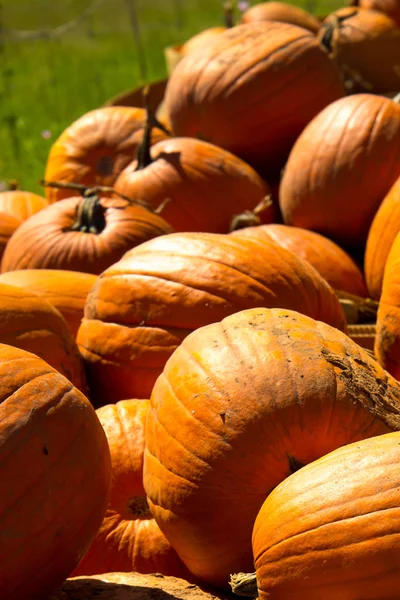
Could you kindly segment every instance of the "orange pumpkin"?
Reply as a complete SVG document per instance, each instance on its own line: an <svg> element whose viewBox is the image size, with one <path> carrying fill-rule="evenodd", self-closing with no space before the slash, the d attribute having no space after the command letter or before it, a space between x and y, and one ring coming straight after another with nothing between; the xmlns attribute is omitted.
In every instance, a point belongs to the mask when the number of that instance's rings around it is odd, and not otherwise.
<svg viewBox="0 0 400 600"><path fill-rule="evenodd" d="M354 7L345 7L328 16L322 24L318 38L329 54L341 70L345 79L349 81L349 91L388 92L399 89L400 83L399 59L400 55L400 30L395 21L381 12Z"/></svg>
<svg viewBox="0 0 400 600"><path fill-rule="evenodd" d="M100 408L97 413L106 434L110 449L112 465L112 482L110 500L104 520L94 541L80 563L71 576L90 575L115 571L133 571L141 573L157 573L180 576L184 575L184 567L157 525L149 509L143 486L143 456L145 441L145 423L149 405L148 400L127 400Z"/></svg>
<svg viewBox="0 0 400 600"><path fill-rule="evenodd" d="M160 216L137 204L130 205L123 201L122 206L116 207L113 201L90 191L90 195L84 197L76 196L52 204L23 223L9 241L1 263L2 272L24 269L58 269L97 274L121 258L124 253L133 247L153 237L172 232L170 225Z"/></svg>
<svg viewBox="0 0 400 600"><path fill-rule="evenodd" d="M96 280L96 276L91 274L78 272L59 270L37 269L26 269L24 270L12 271L4 273L0 275L0 284L8 284L42 296L63 315L73 335L75 338L83 316L84 307L88 293Z"/></svg>
<svg viewBox="0 0 400 600"><path fill-rule="evenodd" d="M181 233L157 238L130 251L117 263L101 274L88 296L84 318L76 339L85 360L93 398L104 403L114 402L127 397L148 397L168 358L187 335L194 330L245 308L260 306L278 306L292 308L341 328L345 326L343 312L333 291L311 266L284 248L278 248L275 244L226 235L193 233Z"/></svg>
<svg viewBox="0 0 400 600"><path fill-rule="evenodd" d="M251 543L251 533L256 516L266 498L279 483L304 465L343 445L376 435L387 433L400 426L400 384L391 377L360 347L343 333L325 324L290 310L257 308L236 313L221 321L199 329L186 338L168 361L153 390L147 422L144 467L144 484L152 511L161 529L192 573L215 586L226 587L231 573L254 570Z"/></svg>
<svg viewBox="0 0 400 600"><path fill-rule="evenodd" d="M183 44L180 49L180 53L185 56L195 50L207 48L209 44L213 42L216 37L227 30L227 27L217 26L204 30L192 37Z"/></svg>
<svg viewBox="0 0 400 600"><path fill-rule="evenodd" d="M5 213L22 221L24 221L44 208L49 204L48 200L34 193L30 192L14 189L8 191L0 192L0 212Z"/></svg>
<svg viewBox="0 0 400 600"><path fill-rule="evenodd" d="M384 270L387 258L392 245L396 236L400 231L400 177L392 187L380 206L372 223L368 236L366 248L364 268L368 287L371 297L379 300L381 295Z"/></svg>
<svg viewBox="0 0 400 600"><path fill-rule="evenodd" d="M291 225L313 230L332 238L340 244L362 248L366 241L370 225L383 199L400 174L400 105L389 98L368 94L356 94L339 100L326 108L311 122L299 137L291 153L285 169L280 187L280 206L285 223Z"/></svg>
<svg viewBox="0 0 400 600"><path fill-rule="evenodd" d="M400 433L391 433L344 446L308 465L282 482L266 499L256 519L253 534L253 546L259 599L302 600L358 600L362 598L373 600L394 600L398 598L400 547L400 517L399 484Z"/></svg>
<svg viewBox="0 0 400 600"><path fill-rule="evenodd" d="M336 244L330 240L314 232L300 228L279 224L271 224L245 228L232 233L232 235L240 235L261 241L272 241L294 253L311 264L334 289L343 291L363 297L368 295L367 289L362 272L350 256Z"/></svg>
<svg viewBox="0 0 400 600"><path fill-rule="evenodd" d="M0 212L0 261L4 253L5 248L10 238L22 222L21 220L4 212Z"/></svg>
<svg viewBox="0 0 400 600"><path fill-rule="evenodd" d="M37 356L16 348L0 344L0 476L3 488L0 501L0 597L4 599L23 600L45 598L69 576L94 538L104 516L108 500L111 472L110 456L105 434L91 404L70 382Z"/></svg>
<svg viewBox="0 0 400 600"><path fill-rule="evenodd" d="M262 21L278 21L288 23L302 27L314 33L318 32L320 27L320 23L318 19L306 11L299 7L292 4L287 4L283 2L268 1L259 3L247 9L242 15L242 23L248 23Z"/></svg>
<svg viewBox="0 0 400 600"><path fill-rule="evenodd" d="M90 186L98 185L112 186L119 174L136 156L138 147L143 137L143 130L146 120L146 111L142 108L119 106L110 106L93 110L81 117L67 128L56 141L51 148L46 166L45 179L49 181L75 182ZM52 202L71 197L67 189L47 187L46 191L48 200ZM152 135L152 142L159 141L167 136L160 129L155 128Z"/></svg>
<svg viewBox="0 0 400 600"><path fill-rule="evenodd" d="M362 8L370 9L380 11L384 13L390 17L400 26L400 0L358 0L357 4Z"/></svg>
<svg viewBox="0 0 400 600"><path fill-rule="evenodd" d="M309 121L327 105L345 94L339 71L324 50L320 48L314 34L304 29L290 24L270 21L239 25L220 34L208 49L192 53L181 60L171 75L166 89L165 104L174 133L179 136L197 137L215 144L232 152L253 166L274 171L282 166L295 140Z"/></svg>

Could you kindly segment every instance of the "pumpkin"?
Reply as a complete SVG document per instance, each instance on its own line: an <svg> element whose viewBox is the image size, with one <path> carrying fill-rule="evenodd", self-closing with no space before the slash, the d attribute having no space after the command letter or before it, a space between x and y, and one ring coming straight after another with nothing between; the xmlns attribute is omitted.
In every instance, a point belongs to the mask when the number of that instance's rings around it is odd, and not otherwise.
<svg viewBox="0 0 400 600"><path fill-rule="evenodd" d="M328 322L337 328L344 328L345 317L334 292L310 265L290 252L271 243L218 234L184 233L164 236L141 245L128 253L99 277L88 296L83 320L77 336L78 345L85 360L93 398L106 404L130 397L149 397L155 382L169 357L186 336L194 330L245 308L261 306L279 306L293 309Z"/></svg>
<svg viewBox="0 0 400 600"><path fill-rule="evenodd" d="M22 222L21 220L9 214L0 211L0 261L3 254L6 246L10 238Z"/></svg>
<svg viewBox="0 0 400 600"><path fill-rule="evenodd" d="M327 325L290 310L257 308L239 312L194 332L183 341L168 361L153 390L147 422L144 464L144 484L150 507L161 529L191 572L213 585L226 587L231 573L253 571L251 533L257 514L266 498L278 484L296 470L339 447L365 438L387 433L400 427L400 384L391 377L360 347L343 333Z"/></svg>
<svg viewBox="0 0 400 600"><path fill-rule="evenodd" d="M8 284L39 295L43 297L62 314L68 325L73 336L75 337L81 322L83 315L84 306L88 293L96 280L96 276L90 274L72 271L39 269L26 269L24 270L12 271L4 273L0 275L0 284Z"/></svg>
<svg viewBox="0 0 400 600"><path fill-rule="evenodd" d="M399 275L400 255L400 234L398 234L395 239L388 255L385 267L382 288L382 292L378 308L376 332L374 351L378 361L383 367L397 379L400 379L400 331L399 327L400 317L400 300L399 291L400 279Z"/></svg>
<svg viewBox="0 0 400 600"><path fill-rule="evenodd" d="M399 89L400 83L400 30L394 20L381 12L354 7L345 7L328 16L320 27L319 40L342 71L345 79L349 80L349 91L388 92Z"/></svg>
<svg viewBox="0 0 400 600"><path fill-rule="evenodd" d="M14 346L33 353L47 362L55 369L70 380L72 384L83 392L87 392L86 380L82 361L75 341L62 315L44 298L32 292L0 282L0 343Z"/></svg>
<svg viewBox="0 0 400 600"><path fill-rule="evenodd" d="M104 429L109 443L112 465L112 480L110 500L104 519L95 539L80 563L71 576L91 575L113 571L135 571L141 573L162 573L166 575L184 575L184 569L175 552L161 532L150 511L143 486L143 459L146 417L149 405L148 400L125 400L113 405L108 405L98 409L97 414Z"/></svg>
<svg viewBox="0 0 400 600"><path fill-rule="evenodd" d="M0 343L0 473L3 489L0 500L0 598L17 600L42 600L65 580L78 563L95 536L104 516L108 500L111 472L110 456L105 434L91 404L68 380L35 355Z"/></svg>
<svg viewBox="0 0 400 600"><path fill-rule="evenodd" d="M262 241L272 241L294 253L301 258L309 262L326 280L334 289L365 297L368 293L362 272L350 256L336 244L330 240L314 232L300 228L279 224L271 224L245 228L232 233L232 235L239 235Z"/></svg>
<svg viewBox="0 0 400 600"><path fill-rule="evenodd" d="M216 37L227 30L227 27L219 26L215 26L202 31L192 37L183 44L180 48L180 52L183 57L195 50L207 48L208 45L213 42Z"/></svg>
<svg viewBox="0 0 400 600"><path fill-rule="evenodd" d="M163 218L143 206L124 202L116 207L113 200L105 198L90 188L84 197L74 196L50 205L46 208L23 223L9 241L2 262L2 272L24 269L59 269L98 274L115 262L129 249L153 237L171 232L171 227Z"/></svg>
<svg viewBox="0 0 400 600"><path fill-rule="evenodd" d="M5 213L21 221L23 221L44 208L49 204L48 200L34 193L15 189L4 191L5 192L0 192L0 212Z"/></svg>
<svg viewBox="0 0 400 600"><path fill-rule="evenodd" d="M278 21L288 23L302 27L314 33L318 32L320 27L320 23L318 19L306 11L299 7L292 4L287 4L283 2L268 1L257 4L247 9L242 15L242 23L248 23L262 21Z"/></svg>
<svg viewBox="0 0 400 600"><path fill-rule="evenodd" d="M134 159L143 136L143 131L146 120L146 109L121 106L109 106L90 111L71 124L60 136L52 146L48 158L45 173L45 180L50 181L75 182L90 186L98 185L112 186L120 172ZM52 202L71 197L68 189L47 187L46 191L48 200ZM159 141L167 136L160 128L154 128L152 135L152 142Z"/></svg>
<svg viewBox="0 0 400 600"><path fill-rule="evenodd" d="M400 26L400 0L360 0L356 3L362 8L370 9L380 11L384 13L390 17Z"/></svg>
<svg viewBox="0 0 400 600"><path fill-rule="evenodd" d="M365 599L386 600L398 598L400 546L400 514L399 483L400 433L389 433L342 447L308 465L282 482L267 498L256 518L252 542L260 600L273 598L307 600L354 600Z"/></svg>
<svg viewBox="0 0 400 600"><path fill-rule="evenodd" d="M333 239L342 245L362 248L366 241L370 225L383 199L400 174L400 105L389 98L368 94L356 94L339 100L324 109L307 127L299 137L290 154L280 186L280 206L284 221L287 224L313 230Z"/></svg>
<svg viewBox="0 0 400 600"><path fill-rule="evenodd" d="M151 148L143 148L143 159L131 163L120 175L115 183L115 190L129 197L142 199L156 207L168 197L169 201L163 209L163 215L176 231L192 231L222 233L228 233L232 216L247 209L253 209L269 192L269 186L248 164L232 154L212 144L192 138L177 138L159 142ZM272 202L263 213L263 222L273 222L276 212Z"/></svg>
<svg viewBox="0 0 400 600"><path fill-rule="evenodd" d="M282 167L295 140L309 121L327 105L344 95L344 88L338 70L311 32L290 24L270 21L239 25L219 35L207 50L202 49L187 56L177 65L168 82L165 95L165 104L174 133L179 136L197 137L215 144L235 154L253 166L273 172Z"/></svg>
<svg viewBox="0 0 400 600"><path fill-rule="evenodd" d="M366 279L370 295L378 301L381 295L384 270L388 254L396 236L400 231L400 176L387 194L379 208L372 223L368 236L365 255L365 271Z"/></svg>

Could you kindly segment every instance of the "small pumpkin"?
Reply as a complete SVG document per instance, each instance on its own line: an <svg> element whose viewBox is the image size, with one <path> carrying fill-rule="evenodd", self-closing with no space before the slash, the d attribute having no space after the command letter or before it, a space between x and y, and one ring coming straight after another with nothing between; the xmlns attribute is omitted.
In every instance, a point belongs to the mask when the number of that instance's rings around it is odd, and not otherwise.
<svg viewBox="0 0 400 600"><path fill-rule="evenodd" d="M301 258L309 262L334 289L343 291L363 297L368 295L365 281L361 270L350 256L336 244L327 238L314 232L297 227L293 227L281 224L272 224L244 228L232 233L232 235L239 235L262 241L271 241L293 252Z"/></svg>
<svg viewBox="0 0 400 600"><path fill-rule="evenodd" d="M47 161L45 173L45 180L50 181L74 182L89 186L112 186L118 175L136 156L138 147L143 137L143 132L146 119L146 110L142 108L119 106L109 106L90 111L71 124L60 136L52 146ZM49 202L53 202L70 197L69 189L47 187L46 192ZM153 129L151 141L153 143L165 138L167 134L158 127Z"/></svg>
<svg viewBox="0 0 400 600"><path fill-rule="evenodd" d="M93 543L71 576L92 575L114 571L133 571L141 573L162 573L166 575L185 576L185 568L160 530L149 509L143 485L143 456L145 441L145 425L149 404L148 400L125 400L113 405L108 405L98 409L97 414L106 434L110 449L112 465L112 482L109 504L102 524Z"/></svg>
<svg viewBox="0 0 400 600"><path fill-rule="evenodd" d="M400 433L390 433L344 446L308 465L282 482L267 498L256 518L252 541L259 599L266 600L271 598L305 600L358 600L363 597L372 600L395 600L398 595L399 575L397 566L400 558L400 505L398 489L399 483Z"/></svg>
<svg viewBox="0 0 400 600"><path fill-rule="evenodd" d="M42 269L25 269L14 271L6 272L0 275L0 284L5 283L39 295L44 298L62 314L66 321L74 338L75 338L83 316L84 307L88 293L96 281L96 276L91 274L71 271Z"/></svg>
<svg viewBox="0 0 400 600"><path fill-rule="evenodd" d="M83 196L74 196L50 205L46 208L23 223L10 240L4 253L1 267L3 272L25 269L59 269L98 274L115 262L129 249L153 237L172 232L171 227L161 216L139 204L123 201L117 205L94 188L83 188Z"/></svg>
<svg viewBox="0 0 400 600"><path fill-rule="evenodd" d="M4 212L0 212L0 261L4 253L5 248L10 238L22 222L21 220Z"/></svg>
<svg viewBox="0 0 400 600"><path fill-rule="evenodd" d="M246 24L248 23L262 21L278 21L288 23L302 27L316 34L319 30L320 26L320 22L317 18L301 8L292 4L275 1L268 1L259 3L245 10L242 15L241 22Z"/></svg>
<svg viewBox="0 0 400 600"><path fill-rule="evenodd" d="M278 306L292 308L341 328L345 328L345 319L337 297L329 286L310 265L287 250L275 244L226 235L199 233L177 233L154 239L126 253L120 261L101 274L88 296L83 320L77 336L78 345L85 360L93 398L104 404L130 397L148 397L167 360L186 336L194 330L242 309L258 306Z"/></svg>
<svg viewBox="0 0 400 600"><path fill-rule="evenodd" d="M255 308L242 311L194 332L183 341L168 361L153 390L147 422L144 467L144 484L150 507L161 529L191 572L209 583L222 588L227 587L230 573L254 571L251 538L254 521L265 500L277 485L298 469L340 446L400 429L400 384L387 373L360 347L343 333L327 325L290 310ZM278 519L275 523L278 532L280 527Z"/></svg>
<svg viewBox="0 0 400 600"><path fill-rule="evenodd" d="M279 199L281 211L286 224L313 230L333 239L341 245L363 249L371 223L382 201L400 174L400 104L388 98L370 94L357 94L340 99L326 107L302 132L293 148L283 174Z"/></svg>
<svg viewBox="0 0 400 600"><path fill-rule="evenodd" d="M220 34L207 50L190 53L177 65L168 82L165 95L165 104L173 131L178 136L197 137L221 147L235 154L253 166L273 172L282 167L295 140L309 121L327 105L345 94L338 69L319 45L314 34L304 29L290 24L270 21L239 25Z"/></svg>
<svg viewBox="0 0 400 600"><path fill-rule="evenodd" d="M20 190L18 189L11 189L11 190L0 192L0 212L5 213L21 221L25 220L34 214L35 214L50 204L47 199L34 193Z"/></svg>
<svg viewBox="0 0 400 600"><path fill-rule="evenodd" d="M88 400L64 377L40 358L18 348L0 344L0 475L4 492L0 496L0 597L15 600L44 599L60 585L76 566L95 536L104 516L108 500L111 474L111 463L106 437L94 410Z"/></svg>
<svg viewBox="0 0 400 600"><path fill-rule="evenodd" d="M400 89L400 30L394 20L381 12L355 7L344 7L328 16L322 23L318 37L321 43L325 47L332 59L339 67L348 83L349 92L358 91L381 93Z"/></svg>

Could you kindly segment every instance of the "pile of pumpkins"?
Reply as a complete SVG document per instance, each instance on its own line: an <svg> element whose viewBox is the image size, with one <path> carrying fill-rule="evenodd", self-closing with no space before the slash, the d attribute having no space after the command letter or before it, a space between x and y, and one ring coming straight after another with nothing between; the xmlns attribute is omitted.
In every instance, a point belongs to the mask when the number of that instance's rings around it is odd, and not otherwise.
<svg viewBox="0 0 400 600"><path fill-rule="evenodd" d="M287 600L383 600L399 598L400 569L400 94L400 0L361 0L320 20L293 5L265 1L248 8L235 25L230 5L228 26L211 28L183 44L158 111L151 111L146 88L143 107L109 106L93 110L70 125L52 146L45 171L43 197L16 188L0 193L0 475L4 490L0 496L0 598L19 600L125 598L156 591L181 599L243 596ZM357 343L350 326L364 322L374 330L374 347Z"/></svg>

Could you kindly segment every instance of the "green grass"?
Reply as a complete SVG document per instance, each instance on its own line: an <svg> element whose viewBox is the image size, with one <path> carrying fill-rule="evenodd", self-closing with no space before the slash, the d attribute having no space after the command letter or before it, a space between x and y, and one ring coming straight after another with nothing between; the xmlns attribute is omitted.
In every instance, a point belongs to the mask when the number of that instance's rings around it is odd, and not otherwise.
<svg viewBox="0 0 400 600"><path fill-rule="evenodd" d="M99 0L92 13L59 36L52 36L45 39L24 39L20 31L27 30L30 36L36 30L58 27L79 15L94 0L0 0L0 182L16 178L24 189L41 192L38 180L42 177L49 149L62 130L84 113L103 104L107 99L126 89L140 85L146 80L152 81L166 77L166 71L163 50L166 46L182 42L206 27L221 24L221 0L131 0L136 9L146 69L145 76L141 73L138 49L128 13L126 0ZM297 0L296 3L318 14L325 14L345 3L337 0ZM1 34L2 29L9 33L5 36ZM45 132L52 132L48 140Z"/></svg>

